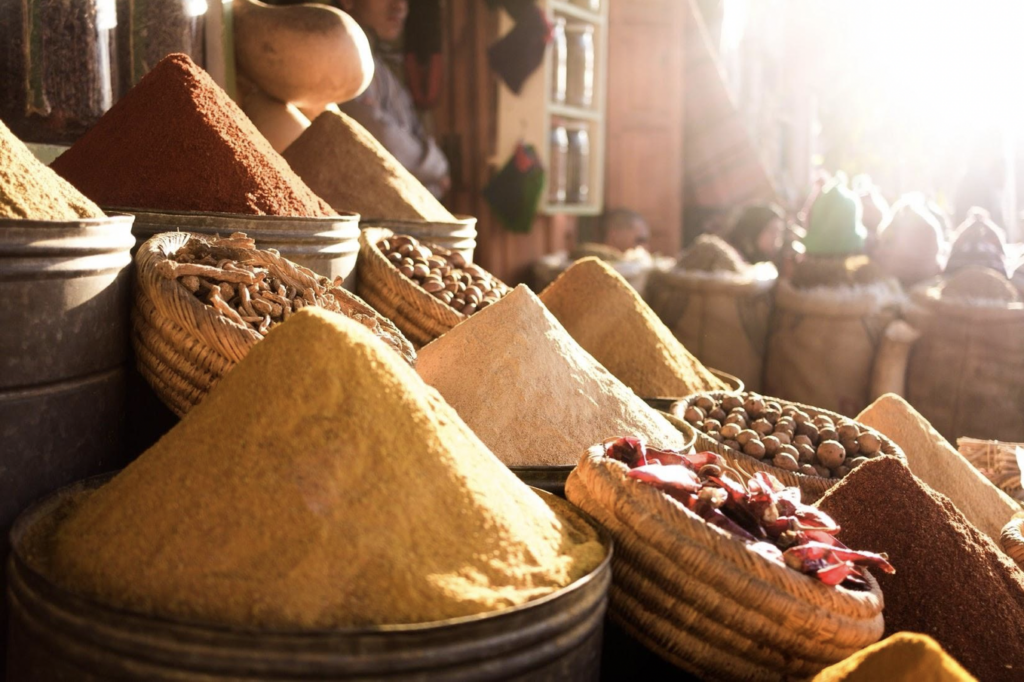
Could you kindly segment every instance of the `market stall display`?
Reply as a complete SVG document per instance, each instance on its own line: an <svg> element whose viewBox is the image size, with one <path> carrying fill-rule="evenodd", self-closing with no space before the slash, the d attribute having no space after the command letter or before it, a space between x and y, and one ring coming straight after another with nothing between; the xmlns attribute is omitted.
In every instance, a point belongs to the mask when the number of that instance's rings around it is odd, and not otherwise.
<svg viewBox="0 0 1024 682"><path fill-rule="evenodd" d="M899 396L889 394L881 397L857 416L857 421L878 430L896 443L906 456L911 471L936 492L946 495L975 527L994 541L998 542L1004 526L1014 514L1021 511L1020 505L988 480L982 472L953 448L912 406Z"/></svg>
<svg viewBox="0 0 1024 682"><path fill-rule="evenodd" d="M816 505L839 523L846 543L886 553L897 571L894 575L879 574L878 581L885 595L885 633L912 631L930 635L972 674L983 680L1019 680L1024 659L1024 623L1019 616L1024 606L1024 573L946 498L919 480L905 464L894 458L882 457L858 467Z"/></svg>
<svg viewBox="0 0 1024 682"><path fill-rule="evenodd" d="M255 249L255 242L239 232L226 238L209 238L181 232L158 235L147 241L136 255L136 294L134 303L132 340L139 370L165 404L181 417L200 402L219 380L277 325L307 305L342 314L364 325L410 364L414 364L415 351L394 325L353 294L333 282L287 260L273 252Z"/></svg>
<svg viewBox="0 0 1024 682"><path fill-rule="evenodd" d="M866 461L884 455L904 457L898 446L879 432L853 420L825 410L748 392L737 394L713 392L695 395L680 401L671 407L671 412L694 426L697 432L697 449L714 451L729 460L739 473L747 479L759 472L770 473L787 485L800 488L806 501L815 501L830 487Z"/></svg>
<svg viewBox="0 0 1024 682"><path fill-rule="evenodd" d="M559 275L580 259L589 258L598 258L608 264L626 280L640 295L645 295L648 280L654 272L671 268L674 259L658 256L654 256L642 247L623 251L603 243L585 242L578 245L570 251L561 251L541 257L534 265L532 285L536 291L541 291L555 281Z"/></svg>
<svg viewBox="0 0 1024 682"><path fill-rule="evenodd" d="M357 274L357 293L395 324L412 343L419 347L426 345L475 313L493 304L507 294L510 288L478 266L468 262L462 254L380 228L366 228L359 237L360 251Z"/></svg>
<svg viewBox="0 0 1024 682"><path fill-rule="evenodd" d="M1003 529L1000 539L1000 544L1008 556L1022 569L1024 569L1024 513L1018 513Z"/></svg>
<svg viewBox="0 0 1024 682"><path fill-rule="evenodd" d="M956 440L958 452L987 478L994 485L1019 503L1024 504L1024 487L1022 487L1022 471L1024 471L1024 443L1005 442L963 437Z"/></svg>
<svg viewBox="0 0 1024 682"><path fill-rule="evenodd" d="M980 208L973 208L963 223L957 227L951 238L950 252L945 268L946 274L951 275L963 268L974 266L988 268L1007 276L1010 263L1006 248L1006 238L1002 229L992 221L988 212Z"/></svg>
<svg viewBox="0 0 1024 682"><path fill-rule="evenodd" d="M598 258L587 258L576 262L540 294L540 300L581 347L636 394L642 397L680 397L698 392L724 389L724 385L685 348L622 276Z"/></svg>
<svg viewBox="0 0 1024 682"><path fill-rule="evenodd" d="M800 503L798 490L784 488L763 472L744 486L723 459L712 453L682 455L645 446L640 438L614 438L584 453L566 485L567 498L604 524L616 541L609 615L626 631L667 660L689 672L718 680L805 678L875 642L882 635L882 595L873 576L861 567L868 564L886 572L893 569L883 557L846 548L846 537L827 516Z"/></svg>
<svg viewBox="0 0 1024 682"><path fill-rule="evenodd" d="M729 244L714 235L703 235L677 259L676 266L670 270L652 272L648 280L645 296L651 308L686 348L704 364L736 375L751 390L760 390L763 373L765 349L773 301L773 291L779 274L771 263L747 264Z"/></svg>
<svg viewBox="0 0 1024 682"><path fill-rule="evenodd" d="M884 273L899 280L903 286L911 286L940 274L946 247L945 239L939 219L930 211L923 197L912 195L902 199L894 205L893 212L887 221L882 225L876 247L872 250L872 257Z"/></svg>
<svg viewBox="0 0 1024 682"><path fill-rule="evenodd" d="M521 284L503 299L476 314L419 351L416 369L426 382L436 388L499 459L509 466L570 466L577 461L581 448L619 433L638 434L660 447L682 449L688 439L633 393L576 342L528 288Z"/></svg>
<svg viewBox="0 0 1024 682"><path fill-rule="evenodd" d="M1013 442L1024 441L1024 394L1020 391L1024 382L1024 304L1003 275L991 269L976 266L962 269L952 276L921 285L911 292L904 318L921 334L911 350L907 369L905 397L950 443L963 436Z"/></svg>
<svg viewBox="0 0 1024 682"><path fill-rule="evenodd" d="M926 635L908 632L900 632L864 649L847 659L827 668L814 677L813 682L875 682L881 680L892 682L917 682L924 679L933 682L976 682L975 678L931 638Z"/></svg>

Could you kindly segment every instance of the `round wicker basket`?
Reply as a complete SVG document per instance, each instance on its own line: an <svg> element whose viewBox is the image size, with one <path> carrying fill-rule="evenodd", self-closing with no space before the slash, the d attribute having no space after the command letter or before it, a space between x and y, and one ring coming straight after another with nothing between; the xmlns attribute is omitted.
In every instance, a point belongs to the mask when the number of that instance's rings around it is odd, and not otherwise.
<svg viewBox="0 0 1024 682"><path fill-rule="evenodd" d="M799 487L802 492L802 500L806 503L813 503L822 497L828 490L842 479L807 475L778 468L766 460L762 461L724 445L706 435L700 429L696 429L696 450L701 451L710 451L725 457L738 472L749 479L759 471L764 471L773 475L785 485ZM822 415L834 420L847 419L841 415L827 410L750 392L744 392L738 396L744 400L752 396L762 397L766 400L777 402L783 406L795 406L812 417ZM874 429L858 423L859 428L876 436L881 444L880 454L895 456L906 462L906 457L897 444L887 437ZM699 397L703 395L718 400L731 393L723 391L689 396L678 402L677 412L683 411Z"/></svg>
<svg viewBox="0 0 1024 682"><path fill-rule="evenodd" d="M727 532L708 524L673 499L647 484L627 478L627 466L606 457L600 445L585 453L565 486L568 499L599 521L611 534L615 543L609 616L629 634L676 666L709 679L744 680L771 680L806 678L878 640L883 633L883 597L874 577L867 575L870 590L860 592L830 586L760 556Z"/></svg>
<svg viewBox="0 0 1024 682"><path fill-rule="evenodd" d="M177 281L169 279L158 272L158 263L170 258L194 240L207 243L207 237L183 232L158 234L145 242L135 256L135 292L132 313L132 342L139 370L163 402L179 416L184 416L262 337L254 329L234 322L201 301ZM337 285L329 288L336 305L330 309L364 323L408 362L414 364L415 354L410 344L392 324L360 299ZM248 248L244 253L245 262L265 268L276 277L285 277L308 287L319 282L316 274L283 258L275 252Z"/></svg>
<svg viewBox="0 0 1024 682"><path fill-rule="evenodd" d="M1024 513L1018 514L1003 528L1000 539L1000 543L1003 549L1010 558L1022 569L1024 569Z"/></svg>

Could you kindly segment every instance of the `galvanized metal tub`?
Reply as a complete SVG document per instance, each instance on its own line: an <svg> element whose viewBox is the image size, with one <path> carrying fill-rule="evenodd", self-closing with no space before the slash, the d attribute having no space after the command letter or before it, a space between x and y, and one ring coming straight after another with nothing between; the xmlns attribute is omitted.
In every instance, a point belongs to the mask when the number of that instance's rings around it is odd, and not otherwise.
<svg viewBox="0 0 1024 682"><path fill-rule="evenodd" d="M611 543L604 530L569 503L538 492L562 513L579 515L597 528L609 551L604 561L591 574L547 597L497 613L426 624L325 631L293 632L248 631L169 620L112 609L67 592L47 579L32 560L37 541L44 543L77 496L106 482L110 477L99 477L68 487L35 504L20 516L11 533L13 551L9 561L8 591L12 606L11 654L8 659L9 682L36 680L133 680L176 681L313 679L598 680L603 622L610 579Z"/></svg>
<svg viewBox="0 0 1024 682"><path fill-rule="evenodd" d="M259 249L276 249L284 257L330 279L342 277L346 289L354 292L356 259L358 254L359 215L352 213L320 218L196 212L181 212L117 208L113 210L135 214L134 232L139 245L155 234L179 231L226 236L234 232L243 232L255 240Z"/></svg>
<svg viewBox="0 0 1024 682"><path fill-rule="evenodd" d="M477 218L468 216L457 216L456 222L437 222L363 218L360 223L361 228L386 228L397 234L409 235L419 240L438 245L461 254L468 262L472 262L476 244L477 232L476 228Z"/></svg>
<svg viewBox="0 0 1024 682"><path fill-rule="evenodd" d="M134 242L131 233L132 216L113 216L106 218L62 222L0 219L0 298L3 302L4 319L0 327L0 551L6 557L8 531L18 512L36 498L73 481L124 465L121 444L127 354L130 250ZM7 618L6 599L0 599L0 656L4 653Z"/></svg>

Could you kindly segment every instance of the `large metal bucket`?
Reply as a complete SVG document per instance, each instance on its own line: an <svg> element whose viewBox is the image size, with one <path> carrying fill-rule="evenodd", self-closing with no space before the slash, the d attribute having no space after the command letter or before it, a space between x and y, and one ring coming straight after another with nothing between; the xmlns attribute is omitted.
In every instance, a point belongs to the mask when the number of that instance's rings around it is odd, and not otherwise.
<svg viewBox="0 0 1024 682"><path fill-rule="evenodd" d="M11 534L13 552L9 561L8 593L13 607L8 674L10 682L37 680L143 680L183 682L221 680L433 679L456 680L598 680L603 622L610 579L611 543L604 531L572 505L540 492L560 513L581 516L598 529L609 554L591 574L550 595L521 606L494 613L427 624L324 631L248 631L168 620L112 609L69 593L48 580L27 557L38 556L36 542L44 544L78 494L102 485L110 477L100 477L78 483L34 504L17 520Z"/></svg>
<svg viewBox="0 0 1024 682"><path fill-rule="evenodd" d="M18 513L31 501L73 481L124 465L120 444L125 388L125 364L128 350L129 252L134 242L131 233L132 216L112 216L107 218L61 222L0 219L0 299L3 303L3 322L0 326L0 552L7 556L8 529ZM7 630L6 600L0 600L0 636ZM7 638L0 640L1 655Z"/></svg>
<svg viewBox="0 0 1024 682"><path fill-rule="evenodd" d="M468 262L472 262L476 244L477 233L476 226L477 221L476 217L458 216L456 222L438 222L380 219L362 219L360 224L361 228L386 228L397 234L409 235L419 240L437 245L460 253Z"/></svg>
<svg viewBox="0 0 1024 682"><path fill-rule="evenodd" d="M139 245L155 234L179 231L226 236L234 232L243 232L255 240L260 249L275 249L284 257L330 279L340 277L344 280L346 289L354 292L356 259L358 254L359 215L352 213L331 217L321 218L146 210L119 208L114 210L131 213L136 216L133 230Z"/></svg>

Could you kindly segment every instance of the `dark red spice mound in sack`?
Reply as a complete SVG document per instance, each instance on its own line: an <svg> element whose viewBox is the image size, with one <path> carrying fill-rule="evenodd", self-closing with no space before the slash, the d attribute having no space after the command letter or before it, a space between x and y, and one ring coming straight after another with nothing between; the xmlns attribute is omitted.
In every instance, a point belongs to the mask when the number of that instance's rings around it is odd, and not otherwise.
<svg viewBox="0 0 1024 682"><path fill-rule="evenodd" d="M906 465L892 457L882 457L860 465L816 504L839 524L844 541L853 546L864 546L878 552L886 552L897 571L893 576L874 572L884 595L885 637L902 630L929 634L970 672L983 681L1024 679L1024 573L961 514L947 497L936 492L914 476Z"/></svg>
<svg viewBox="0 0 1024 682"><path fill-rule="evenodd" d="M319 217L336 213L303 183L239 108L205 71L193 63L186 55L176 54L164 58L81 138L52 164L52 168L100 206L267 215Z"/></svg>

